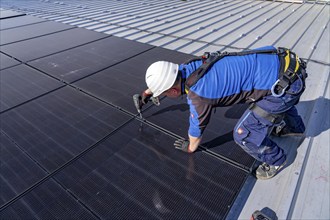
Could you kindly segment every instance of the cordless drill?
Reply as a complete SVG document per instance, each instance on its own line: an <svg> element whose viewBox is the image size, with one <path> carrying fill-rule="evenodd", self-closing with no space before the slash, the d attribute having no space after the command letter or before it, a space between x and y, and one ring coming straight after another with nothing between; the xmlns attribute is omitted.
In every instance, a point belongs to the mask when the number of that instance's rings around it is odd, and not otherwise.
<svg viewBox="0 0 330 220"><path fill-rule="evenodd" d="M142 100L142 99L141 95L137 94L133 95L133 101L138 113L140 114L140 118L142 119L142 115L141 110L143 105ZM160 105L160 102L158 97L151 97L150 99L153 103L154 104L158 106Z"/></svg>
<svg viewBox="0 0 330 220"><path fill-rule="evenodd" d="M138 113L140 114L140 118L142 119L142 115L141 111L142 107L142 99L140 95L139 94L135 94L134 96L133 94L133 101Z"/></svg>

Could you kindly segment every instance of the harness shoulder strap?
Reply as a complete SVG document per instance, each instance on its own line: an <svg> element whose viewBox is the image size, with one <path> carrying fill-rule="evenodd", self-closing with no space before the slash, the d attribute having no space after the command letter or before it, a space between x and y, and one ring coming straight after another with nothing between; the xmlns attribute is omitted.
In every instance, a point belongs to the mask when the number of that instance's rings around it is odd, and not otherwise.
<svg viewBox="0 0 330 220"><path fill-rule="evenodd" d="M198 58L194 58L185 63L185 64L198 60L202 60L203 64L197 69L186 79L185 84L185 91L189 91L192 86L196 84L198 80L202 78L213 65L215 63L221 59L227 56L241 56L253 54L278 54L278 50L276 49L270 49L268 50L253 50L237 52L222 52L217 51L213 53L205 52L204 55Z"/></svg>
<svg viewBox="0 0 330 220"><path fill-rule="evenodd" d="M304 88L305 86L305 79L307 78L307 74L305 70L306 68L306 63L299 58L295 53L286 48L279 48L278 51L279 51L280 67L278 78L278 79L274 84L271 89L271 92L273 96L277 97L281 97L286 92L290 85L294 82L299 78L301 78L303 85Z"/></svg>

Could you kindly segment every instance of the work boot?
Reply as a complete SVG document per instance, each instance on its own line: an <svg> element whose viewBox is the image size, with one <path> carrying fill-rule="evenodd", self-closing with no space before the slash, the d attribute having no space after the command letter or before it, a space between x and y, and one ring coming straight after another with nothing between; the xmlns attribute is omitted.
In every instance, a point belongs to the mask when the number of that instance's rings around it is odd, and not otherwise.
<svg viewBox="0 0 330 220"><path fill-rule="evenodd" d="M286 160L284 163L278 166L269 165L266 163L262 163L256 170L256 178L259 179L266 180L264 179L269 179L273 177L285 166L286 162Z"/></svg>
<svg viewBox="0 0 330 220"><path fill-rule="evenodd" d="M294 136L303 136L304 134L304 132L297 131L293 131L289 128L288 127L284 127L279 133L280 138L281 137Z"/></svg>
<svg viewBox="0 0 330 220"><path fill-rule="evenodd" d="M279 126L274 127L274 128L271 133L273 135L279 137L296 136L303 136L304 134L304 132L302 131L294 131L288 127L284 121L282 121Z"/></svg>

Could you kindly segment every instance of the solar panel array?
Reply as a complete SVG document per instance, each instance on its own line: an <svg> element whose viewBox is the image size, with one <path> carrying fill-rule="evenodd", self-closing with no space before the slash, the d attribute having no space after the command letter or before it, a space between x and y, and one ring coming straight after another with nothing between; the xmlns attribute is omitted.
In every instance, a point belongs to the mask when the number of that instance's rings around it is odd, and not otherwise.
<svg viewBox="0 0 330 220"><path fill-rule="evenodd" d="M214 114L199 151L189 154L175 150L173 146L174 139L186 137L189 111L185 100L173 100L163 98L159 107L149 104L143 111L144 120L140 119L132 102L132 95L145 89L144 74L148 65L157 60L167 60L180 63L193 56L113 36L8 11L1 15L1 76L1 135L0 210L0 219L121 219L126 218L197 219L225 219L248 174L255 161L234 143L231 132L240 115L247 106L238 106L221 109Z"/></svg>

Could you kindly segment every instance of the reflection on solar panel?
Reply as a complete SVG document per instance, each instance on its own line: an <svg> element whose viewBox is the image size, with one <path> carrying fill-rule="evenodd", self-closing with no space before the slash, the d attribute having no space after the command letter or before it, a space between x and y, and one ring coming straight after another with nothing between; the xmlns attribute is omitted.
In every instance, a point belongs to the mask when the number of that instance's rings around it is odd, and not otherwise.
<svg viewBox="0 0 330 220"><path fill-rule="evenodd" d="M4 30L6 29L18 27L27 25L37 23L43 22L47 21L47 20L40 18L32 16L31 16L25 15L27 16L22 16L16 17L9 19L1 19L0 22L0 30Z"/></svg>
<svg viewBox="0 0 330 220"><path fill-rule="evenodd" d="M74 81L84 77L89 74L91 74L109 67L130 58L151 48L152 46L115 37L110 37L97 41L57 54L36 60L30 63L29 64L52 75L57 78L69 82Z"/></svg>
<svg viewBox="0 0 330 220"><path fill-rule="evenodd" d="M41 37L37 37L32 39L26 40L11 44L6 45L1 47L1 51L14 57L24 62L29 61L49 55L72 48L106 37L106 35L98 33L77 28L64 31Z"/></svg>
<svg viewBox="0 0 330 220"><path fill-rule="evenodd" d="M49 34L62 31L73 28L72 26L66 25L60 23L52 22L43 22L41 23L33 24L23 27L10 29L1 31L1 45L5 45L10 43L17 42L28 39L33 38L36 36L40 36Z"/></svg>
<svg viewBox="0 0 330 220"><path fill-rule="evenodd" d="M145 76L145 71L151 63L160 60L166 60L174 62L183 62L192 57L191 55L184 54L160 48L152 48L141 54L111 67L100 72L94 75L75 83L76 86L98 97L124 109L136 115L136 110L132 103L126 100L131 100L134 93L140 92L144 89L146 89ZM133 45L136 43L132 42L133 43L125 43L128 45Z"/></svg>
<svg viewBox="0 0 330 220"><path fill-rule="evenodd" d="M145 122L136 117L136 111L132 101L132 95L145 89L144 74L148 65L157 60L165 60L182 63L192 56L78 28L55 30L50 33L46 22L36 23L17 19L15 25L11 24L11 33L16 33L18 41L8 41L6 45L1 47L1 59L6 61L1 73L1 158L2 164L0 176L0 219L106 219L149 218L180 219L224 219L248 175L248 169L252 166L253 160L232 142L231 130L239 115L244 110L244 106L222 109L214 115L214 122L210 124L205 139L204 147L194 154L187 154L174 149L173 144L175 138L186 136L187 124L187 107L182 100L163 99L161 107L149 106L144 112ZM40 27L29 36L23 33L36 27Z"/></svg>

